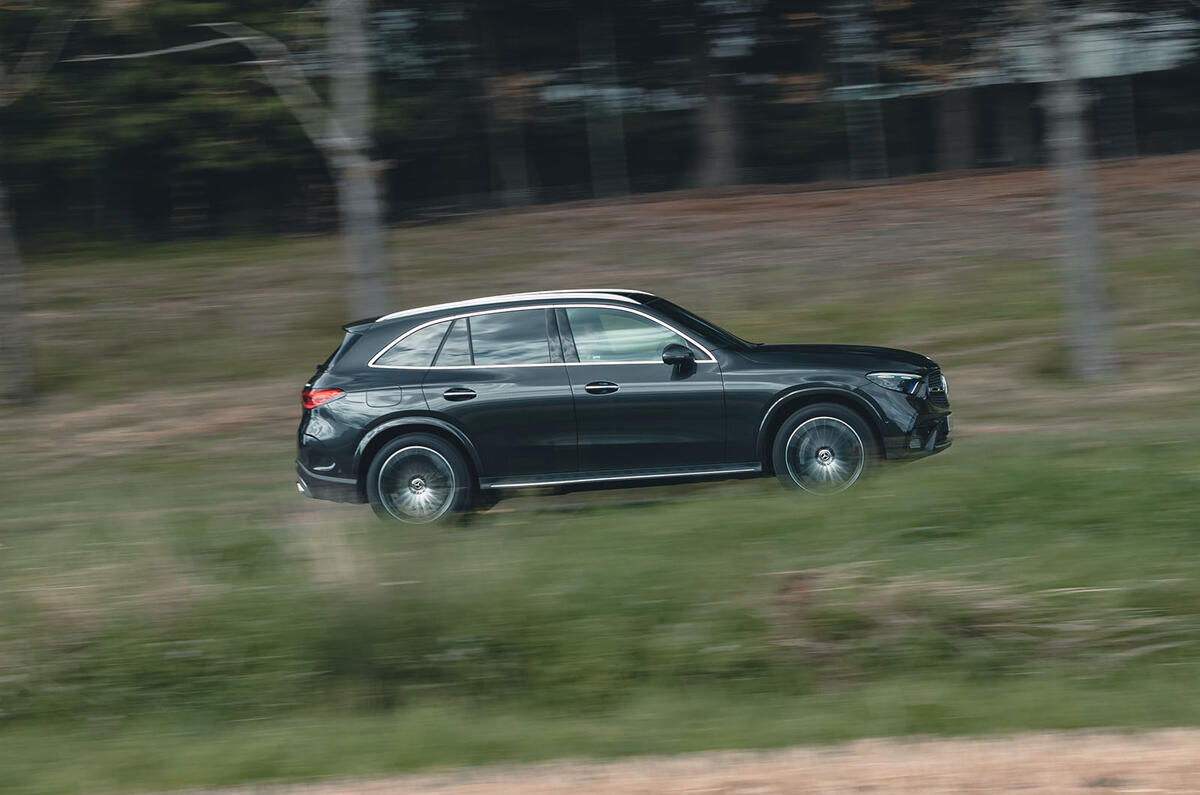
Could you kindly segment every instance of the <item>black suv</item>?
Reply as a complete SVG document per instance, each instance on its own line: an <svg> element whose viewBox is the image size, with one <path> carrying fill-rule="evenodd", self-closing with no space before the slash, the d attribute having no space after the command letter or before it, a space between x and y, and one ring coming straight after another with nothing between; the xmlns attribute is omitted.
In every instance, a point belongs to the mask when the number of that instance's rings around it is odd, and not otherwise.
<svg viewBox="0 0 1200 795"><path fill-rule="evenodd" d="M379 516L411 523L430 523L458 511L494 504L507 490L537 487L571 489L774 475L787 487L818 494L837 493L851 486L879 459L917 458L950 446L950 413L946 383L936 364L925 356L896 349L841 345L766 345L746 342L663 298L634 290L581 290L514 294L419 308L346 325L344 342L304 387L299 432L298 489L307 496L344 502L369 502Z"/></svg>

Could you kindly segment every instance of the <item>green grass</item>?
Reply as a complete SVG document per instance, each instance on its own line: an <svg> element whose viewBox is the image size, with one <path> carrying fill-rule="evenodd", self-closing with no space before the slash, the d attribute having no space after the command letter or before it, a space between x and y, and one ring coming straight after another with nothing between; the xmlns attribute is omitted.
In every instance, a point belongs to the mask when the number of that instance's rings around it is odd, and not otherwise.
<svg viewBox="0 0 1200 795"><path fill-rule="evenodd" d="M4 633L0 642L0 764L13 791L43 792L213 785L248 779L372 773L476 762L826 742L865 735L992 732L1022 729L1189 724L1200 719L1195 700L1179 697L1200 685L1200 593L1192 551L1200 536L1193 512L1200 474L1195 438L1152 441L1120 438L1122 456L1082 439L977 440L918 465L896 468L837 502L796 499L762 482L655 492L675 499L657 504L563 512L552 507L486 515L450 532L401 530L367 521L361 508L307 518L301 505L270 492L270 466L214 506L188 481L213 482L212 462L173 466L118 456L106 463L107 479L144 488L79 494L94 514L55 528L4 534Z"/></svg>
<svg viewBox="0 0 1200 795"><path fill-rule="evenodd" d="M674 754L713 749L767 748L884 735L1000 734L1024 729L1077 729L1099 725L1143 728L1195 723L1198 718L1194 700L1180 697L1200 685L1194 673L1162 671L1111 687L1085 681L1045 677L993 684L934 677L872 683L850 690L805 696L752 693L723 694L691 687L636 695L603 715L507 706L488 708L443 701L378 714L303 713L233 724L175 717L90 724L45 724L18 734L8 733L0 753L10 791L51 794L234 785L250 781L360 776L481 764L543 761L552 756L603 758L650 754Z"/></svg>
<svg viewBox="0 0 1200 795"><path fill-rule="evenodd" d="M1087 387L1064 380L1058 281L1051 265L987 248L953 257L913 249L910 260L845 270L806 260L808 238L780 227L664 215L640 238L636 208L493 217L395 232L397 307L487 292L577 286L581 279L659 290L751 339L861 342L914 348L935 355L949 374L960 438L945 455L895 468L836 500L800 499L764 481L512 501L445 532L378 525L363 506L318 506L296 496L290 473L298 386L340 338L342 280L334 240L236 241L62 255L31 263L30 297L39 340L37 405L0 418L0 791L129 791L335 775L363 775L488 762L771 746L895 734L956 734L1105 726L1134 728L1200 723L1200 593L1197 559L1200 465L1195 326L1200 300L1193 238L1109 265L1123 368L1108 384Z"/></svg>

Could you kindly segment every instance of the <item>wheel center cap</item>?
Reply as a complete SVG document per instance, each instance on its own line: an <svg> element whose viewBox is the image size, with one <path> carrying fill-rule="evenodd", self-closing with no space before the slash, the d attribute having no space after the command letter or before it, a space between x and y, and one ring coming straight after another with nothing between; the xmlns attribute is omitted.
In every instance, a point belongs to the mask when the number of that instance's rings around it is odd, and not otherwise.
<svg viewBox="0 0 1200 795"><path fill-rule="evenodd" d="M827 465L833 462L834 458L834 455L831 449L824 447L817 451L816 457L819 463Z"/></svg>
<svg viewBox="0 0 1200 795"><path fill-rule="evenodd" d="M427 485L423 478L415 477L410 482L410 489L415 493L421 493L425 491L427 487Z"/></svg>

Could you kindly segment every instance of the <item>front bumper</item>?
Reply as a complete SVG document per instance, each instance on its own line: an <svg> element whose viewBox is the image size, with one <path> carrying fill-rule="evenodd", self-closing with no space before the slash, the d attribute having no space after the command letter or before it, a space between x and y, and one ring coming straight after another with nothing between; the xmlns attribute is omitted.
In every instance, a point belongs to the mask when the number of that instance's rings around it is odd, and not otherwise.
<svg viewBox="0 0 1200 795"><path fill-rule="evenodd" d="M297 460L296 464L297 480L297 489L304 495L312 498L344 503L362 503L366 501L359 490L357 481L351 479L321 475L310 470Z"/></svg>
<svg viewBox="0 0 1200 795"><path fill-rule="evenodd" d="M919 417L912 430L900 444L889 445L888 457L895 459L915 459L938 453L952 445L952 414L947 413Z"/></svg>

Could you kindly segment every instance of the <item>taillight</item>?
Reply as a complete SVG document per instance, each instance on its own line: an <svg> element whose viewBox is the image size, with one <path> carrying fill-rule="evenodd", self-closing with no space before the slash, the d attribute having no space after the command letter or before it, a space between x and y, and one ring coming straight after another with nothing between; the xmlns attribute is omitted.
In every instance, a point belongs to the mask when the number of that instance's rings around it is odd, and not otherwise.
<svg viewBox="0 0 1200 795"><path fill-rule="evenodd" d="M306 389L302 391L302 404L304 408L309 409L314 408L341 397L345 395L344 391L340 389L322 389L314 390Z"/></svg>

